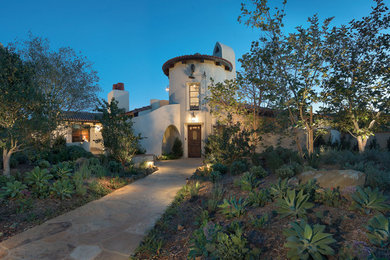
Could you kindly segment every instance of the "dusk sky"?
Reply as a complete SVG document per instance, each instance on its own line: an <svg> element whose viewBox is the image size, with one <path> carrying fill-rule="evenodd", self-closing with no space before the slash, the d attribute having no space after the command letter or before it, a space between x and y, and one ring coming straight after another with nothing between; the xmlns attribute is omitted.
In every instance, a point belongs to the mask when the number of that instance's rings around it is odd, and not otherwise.
<svg viewBox="0 0 390 260"><path fill-rule="evenodd" d="M125 89L130 92L130 109L150 104L149 99L169 99L165 89L169 82L161 68L164 62L176 56L195 53L212 54L214 44L219 41L233 48L238 59L249 50L251 42L258 38L260 32L237 22L240 11L240 0L163 0L159 1L145 0L141 1L123 0L0 0L0 41L4 46L16 39L26 39L30 30L34 35L48 38L53 48L68 46L88 57L98 72L102 91L98 96L106 98L114 83L121 82L125 83ZM359 18L369 13L374 2L369 0L290 0L287 5L286 30L291 31L295 26L305 24L307 17L317 13L323 18L335 16L334 25L345 23L354 18ZM283 1L270 1L276 4Z"/></svg>

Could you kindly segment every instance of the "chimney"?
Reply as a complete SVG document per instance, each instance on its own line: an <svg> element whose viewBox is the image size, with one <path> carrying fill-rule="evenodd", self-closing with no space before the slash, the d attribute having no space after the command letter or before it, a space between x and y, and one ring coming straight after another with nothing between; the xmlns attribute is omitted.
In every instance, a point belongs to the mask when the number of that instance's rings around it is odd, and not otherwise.
<svg viewBox="0 0 390 260"><path fill-rule="evenodd" d="M124 90L124 83L116 83L118 84L113 84L113 86L112 91L108 93L108 103L109 101L109 104L114 97L117 102L118 100L118 107L121 108L125 109L126 112L129 111L129 92Z"/></svg>

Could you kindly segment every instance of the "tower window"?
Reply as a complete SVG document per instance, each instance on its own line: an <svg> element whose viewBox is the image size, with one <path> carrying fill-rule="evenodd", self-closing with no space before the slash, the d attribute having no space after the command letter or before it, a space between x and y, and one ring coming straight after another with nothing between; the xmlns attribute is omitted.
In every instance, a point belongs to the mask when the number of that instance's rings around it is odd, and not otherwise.
<svg viewBox="0 0 390 260"><path fill-rule="evenodd" d="M199 97L200 93L200 83L190 83L189 88L189 98L190 110L199 110L200 105L200 101Z"/></svg>

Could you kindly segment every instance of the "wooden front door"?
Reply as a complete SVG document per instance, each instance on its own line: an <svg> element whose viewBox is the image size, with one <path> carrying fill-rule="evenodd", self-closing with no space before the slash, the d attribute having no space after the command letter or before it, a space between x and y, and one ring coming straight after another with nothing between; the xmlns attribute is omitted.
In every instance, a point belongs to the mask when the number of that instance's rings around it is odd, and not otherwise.
<svg viewBox="0 0 390 260"><path fill-rule="evenodd" d="M201 125L188 125L188 157L193 158L197 158L201 157Z"/></svg>

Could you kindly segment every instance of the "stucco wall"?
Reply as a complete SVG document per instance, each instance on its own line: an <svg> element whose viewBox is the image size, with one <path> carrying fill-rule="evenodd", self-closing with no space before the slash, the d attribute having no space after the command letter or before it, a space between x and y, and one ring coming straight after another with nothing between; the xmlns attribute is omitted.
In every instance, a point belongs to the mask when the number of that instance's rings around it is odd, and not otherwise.
<svg viewBox="0 0 390 260"><path fill-rule="evenodd" d="M132 119L134 132L137 134L140 133L143 138L140 142L142 147L146 149L146 153L149 154L161 155L162 151L162 143L164 134L166 130L170 125L175 125L180 134L180 105L176 104L172 104L161 107L149 113L136 117Z"/></svg>
<svg viewBox="0 0 390 260"><path fill-rule="evenodd" d="M203 62L193 60L195 61L187 61L186 65L180 62L176 63L174 67L169 69L169 78L170 82L169 87L169 98L170 104L180 104L180 118L181 124L179 130L180 133L184 133L181 135L184 151L184 156L188 157L187 131L188 133L187 125L198 123L202 125L202 150L203 152L205 137L212 133L212 126L215 122L215 121L209 112L209 108L206 104L205 97L209 94L208 87L212 82L211 77L215 82L222 82L228 79L234 79L236 75L234 71L225 70L224 66L217 66L215 62L206 60ZM193 82L200 83L200 111L190 111L189 104L189 84ZM194 79L189 78L188 72L190 64L195 64L195 72L193 73ZM193 112L196 118L195 122L193 121L192 116Z"/></svg>

